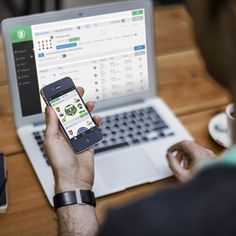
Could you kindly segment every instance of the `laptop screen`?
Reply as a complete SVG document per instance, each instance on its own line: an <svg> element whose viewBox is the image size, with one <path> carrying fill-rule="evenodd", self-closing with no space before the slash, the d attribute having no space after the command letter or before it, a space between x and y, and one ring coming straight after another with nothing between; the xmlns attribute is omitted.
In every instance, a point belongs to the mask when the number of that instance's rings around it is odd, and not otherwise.
<svg viewBox="0 0 236 236"><path fill-rule="evenodd" d="M33 25L24 26L11 29L11 41L13 48L22 113L24 117L41 113L44 111L45 105L40 96L40 89L46 85L65 77L71 77L75 84L85 89L84 101L101 101L106 99L135 94L149 90L146 37L145 20L145 9L136 9L128 11L94 16L55 22Z"/></svg>

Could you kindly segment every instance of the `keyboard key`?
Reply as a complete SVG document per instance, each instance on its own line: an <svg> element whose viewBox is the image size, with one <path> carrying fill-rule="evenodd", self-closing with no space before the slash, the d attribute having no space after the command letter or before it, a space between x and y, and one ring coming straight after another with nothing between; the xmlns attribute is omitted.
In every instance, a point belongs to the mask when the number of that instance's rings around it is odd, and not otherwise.
<svg viewBox="0 0 236 236"><path fill-rule="evenodd" d="M102 142L105 146L107 143L107 141L106 140L102 140Z"/></svg>
<svg viewBox="0 0 236 236"><path fill-rule="evenodd" d="M150 140L146 137L143 137L142 140L144 142L148 142Z"/></svg>
<svg viewBox="0 0 236 236"><path fill-rule="evenodd" d="M34 136L36 140L42 140L41 136L37 135L35 136Z"/></svg>
<svg viewBox="0 0 236 236"><path fill-rule="evenodd" d="M159 137L161 137L162 138L167 136L163 133L159 133Z"/></svg>
<svg viewBox="0 0 236 236"><path fill-rule="evenodd" d="M147 135L147 137L149 140L157 139L158 137L158 133L154 132L150 133Z"/></svg>
<svg viewBox="0 0 236 236"><path fill-rule="evenodd" d="M153 130L159 130L164 129L169 127L164 123L157 123L159 124L155 124Z"/></svg>
<svg viewBox="0 0 236 236"><path fill-rule="evenodd" d="M43 146L43 140L42 142L41 140L37 142L39 146Z"/></svg>
<svg viewBox="0 0 236 236"><path fill-rule="evenodd" d="M132 140L132 142L133 144L137 144L141 142L137 139L136 139Z"/></svg>
<svg viewBox="0 0 236 236"><path fill-rule="evenodd" d="M156 113L153 107L150 107L146 109L146 112L151 113Z"/></svg>

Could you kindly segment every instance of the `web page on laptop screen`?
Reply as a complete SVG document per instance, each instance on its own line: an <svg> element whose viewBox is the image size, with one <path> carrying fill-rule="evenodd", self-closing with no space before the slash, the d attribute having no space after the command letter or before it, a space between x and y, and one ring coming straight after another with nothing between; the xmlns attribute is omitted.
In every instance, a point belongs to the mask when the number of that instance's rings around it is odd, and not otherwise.
<svg viewBox="0 0 236 236"><path fill-rule="evenodd" d="M44 86L57 80L68 76L72 78L75 84L81 86L86 90L84 100L99 101L120 96L135 94L149 89L146 40L145 17L145 9L134 9L134 10L88 17L50 23L28 26L17 27L11 30L11 39L13 47L19 91L23 116L28 116L44 112L45 105L39 94L40 89Z"/></svg>

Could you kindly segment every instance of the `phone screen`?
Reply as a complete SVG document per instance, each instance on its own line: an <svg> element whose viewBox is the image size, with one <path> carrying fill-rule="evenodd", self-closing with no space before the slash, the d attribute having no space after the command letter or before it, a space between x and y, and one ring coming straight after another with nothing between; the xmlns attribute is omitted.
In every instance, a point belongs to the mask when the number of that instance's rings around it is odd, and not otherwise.
<svg viewBox="0 0 236 236"><path fill-rule="evenodd" d="M53 97L49 99L50 105L52 106L65 130L70 139L77 138L78 138L88 131L96 126L92 118L80 97L79 96L77 91L73 88L68 91Z"/></svg>

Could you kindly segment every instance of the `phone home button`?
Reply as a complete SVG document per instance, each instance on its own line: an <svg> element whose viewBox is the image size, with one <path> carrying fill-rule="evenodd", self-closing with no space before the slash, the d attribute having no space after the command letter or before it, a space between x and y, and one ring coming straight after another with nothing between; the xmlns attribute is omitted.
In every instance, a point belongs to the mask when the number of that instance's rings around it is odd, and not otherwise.
<svg viewBox="0 0 236 236"><path fill-rule="evenodd" d="M88 138L86 138L85 141L87 144L90 143L90 139Z"/></svg>

